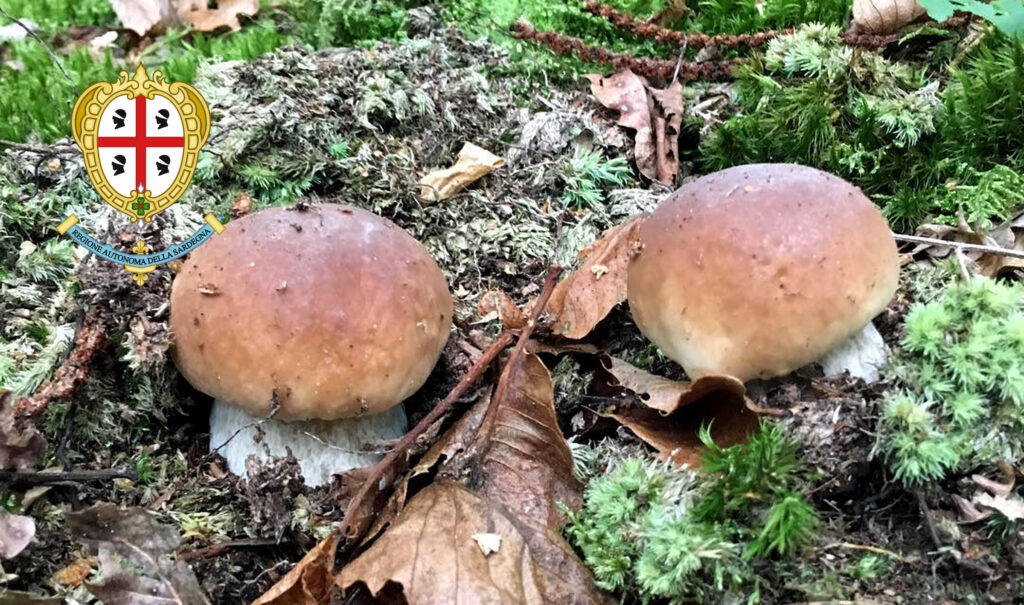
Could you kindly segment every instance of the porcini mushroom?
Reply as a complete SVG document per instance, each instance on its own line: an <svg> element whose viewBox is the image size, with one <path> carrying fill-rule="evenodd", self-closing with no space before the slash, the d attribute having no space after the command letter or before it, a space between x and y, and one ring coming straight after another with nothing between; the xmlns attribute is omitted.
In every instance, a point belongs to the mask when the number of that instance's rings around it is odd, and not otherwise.
<svg viewBox="0 0 1024 605"><path fill-rule="evenodd" d="M899 265L895 243L884 218L871 201L856 187L823 171L791 164L756 164L730 168L689 182L663 201L639 229L641 249L629 266L627 291L631 311L640 330L694 379L704 375L724 374L745 380L783 375L817 359L858 332L886 307L897 287Z"/></svg>
<svg viewBox="0 0 1024 605"><path fill-rule="evenodd" d="M338 205L326 204L264 210L232 221L224 231L193 252L173 282L170 323L174 337L173 355L180 372L195 388L214 397L210 445L226 458L231 471L243 475L247 456L284 456L288 447L297 458L308 485L328 483L332 473L373 463L380 453L364 452L364 445L400 437L408 427L401 402L425 384L448 338L454 307L445 277L424 247L394 223L364 210ZM260 444L254 441L258 424L263 436Z"/></svg>

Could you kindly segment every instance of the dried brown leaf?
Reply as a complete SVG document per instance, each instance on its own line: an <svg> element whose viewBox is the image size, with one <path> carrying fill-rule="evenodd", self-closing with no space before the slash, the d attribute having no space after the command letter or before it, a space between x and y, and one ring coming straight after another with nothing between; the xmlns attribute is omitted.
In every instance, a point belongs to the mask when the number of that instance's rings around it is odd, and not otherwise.
<svg viewBox="0 0 1024 605"><path fill-rule="evenodd" d="M593 95L604 107L620 112L617 124L635 131L634 157L638 170L648 178L666 185L672 185L678 173L678 137L683 113L682 100L682 84L677 81L665 89L657 89L650 86L646 79L627 69L616 74L606 77L596 74L587 74Z"/></svg>
<svg viewBox="0 0 1024 605"><path fill-rule="evenodd" d="M709 396L721 396L730 394L741 400L745 394L745 388L742 381L730 376L711 375L702 377L694 382L680 382L651 374L617 358L604 356L601 361L605 370L614 377L619 385L639 395L645 405L667 415L673 413L689 404Z"/></svg>
<svg viewBox="0 0 1024 605"><path fill-rule="evenodd" d="M66 514L69 529L84 545L97 552L104 580L104 584L86 584L88 590L108 605L196 605L209 604L191 568L184 562L175 560L173 555L181 540L177 528L159 523L148 512L140 508L119 509L113 503L102 503L80 512Z"/></svg>
<svg viewBox="0 0 1024 605"><path fill-rule="evenodd" d="M658 450L663 459L670 459L676 464L698 465L704 448L698 436L701 426L709 425L715 442L723 446L741 443L758 426L758 415L747 403L744 384L731 376L706 376L693 383L673 381L650 374L614 358L602 359L604 369L610 376L612 386L620 386L639 395L644 406L622 406L602 414L616 420L628 428L642 440Z"/></svg>
<svg viewBox="0 0 1024 605"><path fill-rule="evenodd" d="M527 354L520 364L507 363L490 405L475 405L469 421L458 424L431 457L451 456L439 472L442 478L413 497L395 523L365 552L342 570L337 579L342 589L364 583L379 603L397 602L396 590L412 605L459 602L474 603L611 603L609 597L595 589L591 575L558 532L565 520L556 503L579 504L582 487L572 474L572 456L559 430L553 404L553 388L550 375L538 357ZM485 556L473 535L498 534L501 547ZM472 491L452 479L472 476Z"/></svg>
<svg viewBox="0 0 1024 605"><path fill-rule="evenodd" d="M953 242L990 246L1024 253L1024 212L984 233L976 231L965 224L957 227L947 225L925 224L919 227L916 235ZM1024 259L989 252L975 251L965 251L964 256L975 264L982 275L989 277L996 277L1006 272L1024 269ZM933 258L945 258L955 252L952 247L926 244L920 244L913 250L913 254L924 253Z"/></svg>
<svg viewBox="0 0 1024 605"><path fill-rule="evenodd" d="M0 469L10 469L23 470L34 467L41 458L46 446L46 441L31 423L18 422L10 391L0 389Z"/></svg>
<svg viewBox="0 0 1024 605"><path fill-rule="evenodd" d="M507 294L499 290L491 290L482 295L477 306L478 313L482 318L486 318L493 314L496 319L500 320L506 329L522 329L526 324L526 318L522 311Z"/></svg>
<svg viewBox="0 0 1024 605"><path fill-rule="evenodd" d="M13 514L0 507L0 558L10 559L16 556L24 550L32 540L35 535L36 527L33 518L28 516Z"/></svg>
<svg viewBox="0 0 1024 605"><path fill-rule="evenodd" d="M169 0L110 0L110 4L115 14L125 28L134 32L141 37L149 33L160 34L177 21L177 13Z"/></svg>
<svg viewBox="0 0 1024 605"><path fill-rule="evenodd" d="M194 29L205 32L211 32L221 28L227 28L233 31L238 31L241 27L239 16L253 17L259 12L259 0L219 0L216 9L209 9L205 8L186 13L185 17L191 24Z"/></svg>
<svg viewBox="0 0 1024 605"><path fill-rule="evenodd" d="M504 165L504 159L474 144L466 142L460 151L456 163L449 168L432 172L423 177L420 181L420 199L427 204L451 198L472 183Z"/></svg>
<svg viewBox="0 0 1024 605"><path fill-rule="evenodd" d="M76 588L86 581L86 580L95 568L98 562L95 557L82 557L54 573L51 579L55 584L71 588Z"/></svg>
<svg viewBox="0 0 1024 605"><path fill-rule="evenodd" d="M972 499L972 503L995 510L1011 521L1016 521L1024 519L1024 501L1020 497L1015 495L1007 496L998 496L985 493L979 493Z"/></svg>
<svg viewBox="0 0 1024 605"><path fill-rule="evenodd" d="M557 335L575 339L583 338L618 304L626 299L627 270L631 257L637 252L639 228L645 217L637 217L627 223L607 229L597 240L581 253L585 260L582 266L568 275L554 290L547 308L553 332Z"/></svg>
<svg viewBox="0 0 1024 605"><path fill-rule="evenodd" d="M876 34L887 34L892 33L926 13L917 0L853 0L853 19L859 33Z"/></svg>
<svg viewBox="0 0 1024 605"><path fill-rule="evenodd" d="M280 580L265 593L258 598L252 605L325 605L330 602L334 586L333 570L335 555L340 538L339 534L333 533L309 552Z"/></svg>

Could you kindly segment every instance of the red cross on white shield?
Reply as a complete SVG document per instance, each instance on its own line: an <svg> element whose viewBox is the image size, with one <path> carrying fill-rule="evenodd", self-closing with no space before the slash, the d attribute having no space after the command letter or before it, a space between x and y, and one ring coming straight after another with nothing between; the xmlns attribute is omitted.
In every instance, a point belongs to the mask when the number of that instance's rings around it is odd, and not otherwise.
<svg viewBox="0 0 1024 605"><path fill-rule="evenodd" d="M169 100L156 94L152 100L139 95L132 101L125 96L116 98L104 109L100 125L98 143L103 171L114 188L122 195L129 195L132 189L143 191L149 189L153 196L157 196L167 189L180 167L184 141L182 122L177 110Z"/></svg>

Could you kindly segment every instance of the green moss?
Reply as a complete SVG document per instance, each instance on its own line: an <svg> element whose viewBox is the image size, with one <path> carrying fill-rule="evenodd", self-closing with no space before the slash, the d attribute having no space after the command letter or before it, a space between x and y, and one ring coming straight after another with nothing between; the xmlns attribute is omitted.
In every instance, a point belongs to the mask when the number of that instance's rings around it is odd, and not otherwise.
<svg viewBox="0 0 1024 605"><path fill-rule="evenodd" d="M887 395L879 428L878 450L889 463L897 479L912 485L941 479L951 473L995 463L1000 457L1014 463L1024 455L1024 346L1024 286L1002 284L979 277L969 282L953 284L939 300L914 307L907 315L901 349L893 367L898 387Z"/></svg>
<svg viewBox="0 0 1024 605"><path fill-rule="evenodd" d="M566 535L580 550L602 588L639 596L643 602L666 600L671 603L717 602L727 595L746 594L748 602L756 602L763 587L754 563L759 560L791 557L811 542L818 523L817 513L802 493L807 486L794 444L778 426L764 423L746 444L721 449L704 430L701 437L708 449L702 465L706 480L688 471L630 456L615 463L608 474L592 479L585 490L583 509L571 513Z"/></svg>
<svg viewBox="0 0 1024 605"><path fill-rule="evenodd" d="M573 157L566 163L564 175L565 183L563 194L563 202L568 206L575 209L598 206L605 200L605 189L626 184L632 176L632 171L627 159L620 157L606 160L600 151L590 151L578 146Z"/></svg>
<svg viewBox="0 0 1024 605"><path fill-rule="evenodd" d="M117 20L108 0L5 0L3 8L14 18L31 20L47 31L54 31L73 26L86 26L117 27ZM0 15L0 25L5 25L8 21Z"/></svg>

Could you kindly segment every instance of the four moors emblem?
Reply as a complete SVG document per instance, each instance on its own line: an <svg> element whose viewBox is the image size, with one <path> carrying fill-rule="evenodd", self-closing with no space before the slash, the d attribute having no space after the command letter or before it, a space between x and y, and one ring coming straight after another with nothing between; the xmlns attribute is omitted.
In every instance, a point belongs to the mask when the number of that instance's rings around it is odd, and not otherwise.
<svg viewBox="0 0 1024 605"><path fill-rule="evenodd" d="M131 222L150 222L155 215L173 205L186 191L196 170L200 150L208 138L211 125L209 106L198 90L183 82L167 82L160 71L154 71L151 79L141 64L132 76L123 70L116 82L96 82L79 96L72 111L72 133L83 154L86 171L95 189L103 201L128 216ZM79 219L72 214L59 225L58 232L68 234L91 251L104 258L124 265L140 286L157 265L181 256L224 228L213 214L205 215L206 225L186 241L164 251L152 253L142 240L138 241L130 254L118 251L89 237L77 224Z"/></svg>

